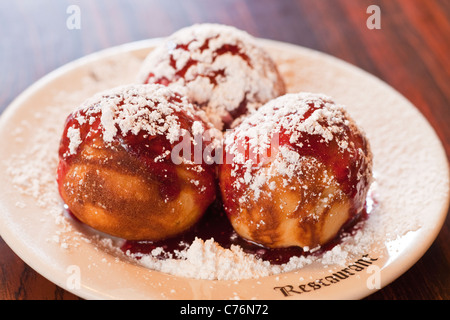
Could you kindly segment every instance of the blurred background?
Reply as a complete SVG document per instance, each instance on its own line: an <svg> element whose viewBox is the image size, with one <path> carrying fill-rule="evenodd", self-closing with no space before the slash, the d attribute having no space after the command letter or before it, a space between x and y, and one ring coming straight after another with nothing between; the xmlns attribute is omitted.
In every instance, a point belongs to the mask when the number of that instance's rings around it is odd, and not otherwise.
<svg viewBox="0 0 450 320"><path fill-rule="evenodd" d="M450 157L450 0L204 0L0 0L0 113L4 110L14 98L30 85L46 74L73 60L102 49L134 41L167 36L182 27L201 22L213 22L231 25L247 31L254 36L292 43L324 52L351 63L377 76L392 86L418 107L433 126ZM389 286L372 295L367 299L450 299L450 222L448 218L439 237L424 257L408 272ZM0 238L0 299L66 299L75 297L50 283L24 264ZM370 10L374 4L380 12Z"/></svg>
<svg viewBox="0 0 450 320"><path fill-rule="evenodd" d="M450 141L450 127L444 113L449 108L450 50L450 0L444 0L277 0L69 0L0 0L0 110L4 109L17 94L45 74L72 60L102 49L133 41L166 36L182 27L201 22L214 22L232 25L245 30L255 36L293 43L327 53L349 62L381 78L403 94L421 109L435 128L442 140ZM369 29L367 24L371 14L366 12L373 4L380 8L380 29ZM79 8L79 28L69 29L68 24L73 11L67 10L74 5ZM449 147L446 154L450 155Z"/></svg>

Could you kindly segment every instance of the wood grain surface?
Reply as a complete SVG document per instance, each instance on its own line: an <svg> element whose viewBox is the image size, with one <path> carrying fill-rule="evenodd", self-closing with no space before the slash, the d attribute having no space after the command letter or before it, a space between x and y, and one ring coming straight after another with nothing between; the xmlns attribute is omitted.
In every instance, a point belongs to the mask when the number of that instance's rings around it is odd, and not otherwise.
<svg viewBox="0 0 450 320"><path fill-rule="evenodd" d="M31 84L49 72L77 58L102 49L133 41L166 36L182 27L201 22L214 22L233 25L256 36L292 43L324 52L351 63L379 77L400 92L420 110L433 126L450 157L450 0L213 0L70 0L27 0L7 1L1 0L0 8L0 111L4 110L13 99ZM411 300L446 300L450 298L450 217L448 216L441 232L427 253L406 273L389 285L366 298L370 300L386 299ZM13 253L0 238L0 300L30 299L79 299L74 295L55 285L38 274ZM371 5L377 5L381 10L381 29L368 29L366 22L370 15L366 9ZM69 29L66 24L68 17L67 9L72 4L80 7L80 29Z"/></svg>

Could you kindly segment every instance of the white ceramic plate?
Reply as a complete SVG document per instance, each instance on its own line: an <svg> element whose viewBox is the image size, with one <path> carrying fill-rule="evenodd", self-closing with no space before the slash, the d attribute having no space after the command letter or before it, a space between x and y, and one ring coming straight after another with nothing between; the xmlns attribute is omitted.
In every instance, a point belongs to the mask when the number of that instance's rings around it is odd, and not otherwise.
<svg viewBox="0 0 450 320"><path fill-rule="evenodd" d="M92 235L90 231L63 217L54 179L58 143L64 120L68 113L86 98L100 89L133 81L141 60L159 40L155 39L112 48L86 57L64 66L41 79L19 96L1 116L0 127L0 234L9 246L29 265L49 280L83 298L92 299L359 299L369 295L399 277L423 255L435 239L445 219L449 201L449 175L447 158L435 133L420 113L402 96L386 84L363 71L333 57L297 46L265 40L260 40L277 62L291 92L302 91L320 92L334 97L336 101L347 106L351 115L366 132L374 153L374 170L376 174L376 187L373 192L378 204L361 230L363 236L350 246L352 252L342 252L340 261L332 263L315 262L298 270L260 278L236 281L226 280L195 280L151 270L115 254L110 241ZM373 259L370 263L360 263L363 254Z"/></svg>

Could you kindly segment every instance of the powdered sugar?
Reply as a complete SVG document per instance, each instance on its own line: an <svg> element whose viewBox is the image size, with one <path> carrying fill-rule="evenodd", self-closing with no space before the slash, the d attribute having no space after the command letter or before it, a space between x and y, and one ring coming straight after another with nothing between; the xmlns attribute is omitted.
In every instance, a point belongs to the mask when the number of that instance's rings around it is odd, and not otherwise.
<svg viewBox="0 0 450 320"><path fill-rule="evenodd" d="M166 273L195 279L216 280L234 280L253 279L295 271L317 262L325 268L332 266L345 266L349 258L353 258L365 252L372 244L372 240L365 235L363 231L359 231L352 235L348 235L343 239L346 245L338 245L321 255L312 254L320 248L310 249L311 255L294 256L286 263L278 265L264 261L251 254L245 253L241 247L233 245L228 249L223 248L213 239L203 239L197 238L190 244L186 244L186 249L175 253L175 256L171 256L160 247L155 249L149 254L144 255L127 252L127 256L138 259L139 263L148 268ZM165 255L164 259L160 258Z"/></svg>
<svg viewBox="0 0 450 320"><path fill-rule="evenodd" d="M180 140L183 134L183 130L180 126L180 117L179 113L184 113L188 116L192 117L196 116L206 120L206 117L201 110L197 110L186 98L173 91L165 86L153 84L145 85L135 85L133 84L119 87L102 92L89 99L82 104L79 111L74 116L80 124L87 122L92 123L99 113L103 130L103 140L106 142L111 142L119 131L123 135L130 133L135 135L141 132L147 132L150 136L159 135L164 135L172 143ZM73 147L80 143L79 132L77 137L73 135L74 130L69 127L68 136L71 140L71 153ZM202 123L199 121L194 122L196 132L199 126L204 130Z"/></svg>
<svg viewBox="0 0 450 320"><path fill-rule="evenodd" d="M67 133L67 137L68 137L70 141L69 146L69 155L71 155L75 154L78 147L81 143L82 142L80 134L80 130L77 128L69 127Z"/></svg>
<svg viewBox="0 0 450 320"><path fill-rule="evenodd" d="M204 107L212 122L220 129L246 110L250 112L271 99L285 92L284 83L270 57L256 42L254 38L245 32L229 26L213 24L201 24L182 29L171 36L148 56L140 72L139 81L143 83L150 83L154 82L175 85L183 85L190 100Z"/></svg>
<svg viewBox="0 0 450 320"><path fill-rule="evenodd" d="M333 140L339 147L338 152L344 152L349 147L349 135L346 130L355 132L359 130L342 105L336 104L331 98L321 94L303 92L294 94L286 94L270 101L241 121L235 126L234 130L226 132L225 138L225 151L233 158L231 176L235 177L239 175L243 177L234 181L234 187L238 190L244 188L244 184L248 186L250 192L243 192L240 202L245 202L249 196L254 200L258 200L264 186L273 176L281 176L284 180L284 185L288 185L304 171L314 172L321 164L315 158L303 153L302 148L310 147L310 142L306 136L317 136L321 144L327 144ZM362 158L370 164L372 155L369 149L366 154L362 154ZM290 137L287 145L285 141L280 144L279 140L282 135ZM359 175L371 176L371 166L368 166L366 171ZM334 182L333 176L323 175L329 178L330 184ZM243 168L245 173L239 173Z"/></svg>
<svg viewBox="0 0 450 320"><path fill-rule="evenodd" d="M273 137L283 131L290 134L290 143L296 144L302 134L305 133L316 135L320 135L325 142L332 140L337 134L342 132L342 125L348 125L348 121L346 117L346 113L343 107L335 104L331 99L325 95L303 92L296 94L287 94L272 100L263 106L256 112L245 118L240 123L236 130L230 131L228 135L225 139L229 142L227 151L237 156L239 152L231 141L240 141L248 139L249 146L253 149L255 154L262 155L267 154L267 149L271 146ZM306 118L306 114L310 109L312 105L316 109ZM343 139L348 138L343 135Z"/></svg>
<svg viewBox="0 0 450 320"><path fill-rule="evenodd" d="M146 255L140 258L140 263L153 269L168 273L196 279L221 280L235 280L266 276L271 274L270 270L271 268L270 264L244 252L239 246L233 246L229 249L225 249L212 239L204 239L196 238L192 244L185 250L178 253L176 257L163 260L157 259L154 254ZM158 250L157 254L161 254L161 250Z"/></svg>

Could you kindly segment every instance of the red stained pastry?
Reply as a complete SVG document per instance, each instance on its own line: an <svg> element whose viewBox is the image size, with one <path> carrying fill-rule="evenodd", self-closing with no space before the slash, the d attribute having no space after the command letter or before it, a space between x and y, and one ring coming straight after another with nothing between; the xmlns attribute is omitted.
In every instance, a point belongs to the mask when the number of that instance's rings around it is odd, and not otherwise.
<svg viewBox="0 0 450 320"><path fill-rule="evenodd" d="M188 102L186 98L164 86L155 84L147 85L140 84L115 88L98 94L87 101L67 118L59 149L58 182L60 195L75 217L95 229L121 238L133 240L160 240L179 234L194 225L214 199L216 194L215 175L215 168L202 162L195 162L192 158L180 153L183 157L172 158L172 151L182 140L191 150L198 142L193 137L211 137L199 144L202 149L214 141L217 129L212 128L203 112Z"/></svg>
<svg viewBox="0 0 450 320"><path fill-rule="evenodd" d="M255 39L247 33L230 26L215 24L198 24L177 31L149 54L140 71L139 79L140 83L157 83L165 85L182 85L189 99L203 108L213 123L218 129L229 128L233 120L254 110L263 104L276 97L285 93L285 84L270 56L257 44Z"/></svg>
<svg viewBox="0 0 450 320"><path fill-rule="evenodd" d="M269 102L253 113L232 130L226 132L224 140L225 160L219 168L220 188L226 212L236 232L245 239L269 248L279 248L297 246L311 249L325 244L334 238L345 224L357 217L364 207L368 190L372 180L372 156L368 142L363 133L349 116L344 108L325 96L307 93L287 94Z"/></svg>

